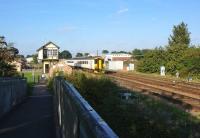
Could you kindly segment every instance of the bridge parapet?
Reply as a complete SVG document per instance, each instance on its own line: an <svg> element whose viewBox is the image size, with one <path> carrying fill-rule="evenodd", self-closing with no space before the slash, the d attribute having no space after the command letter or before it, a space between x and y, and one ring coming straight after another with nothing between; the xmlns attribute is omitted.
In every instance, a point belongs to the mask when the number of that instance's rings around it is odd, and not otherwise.
<svg viewBox="0 0 200 138"><path fill-rule="evenodd" d="M119 138L107 124L96 112L71 84L66 81L62 78L61 77L57 77L54 79L54 83L55 101L57 109L57 113L60 130L61 136L64 138Z"/></svg>
<svg viewBox="0 0 200 138"><path fill-rule="evenodd" d="M0 78L0 118L10 111L13 107L21 102L22 102L26 95L27 89L27 84L25 79L19 78Z"/></svg>

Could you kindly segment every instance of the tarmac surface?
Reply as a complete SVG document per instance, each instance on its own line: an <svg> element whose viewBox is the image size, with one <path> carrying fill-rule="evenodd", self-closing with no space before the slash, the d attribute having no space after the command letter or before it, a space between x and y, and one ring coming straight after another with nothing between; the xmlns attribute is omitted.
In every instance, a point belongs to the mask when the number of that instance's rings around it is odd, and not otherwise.
<svg viewBox="0 0 200 138"><path fill-rule="evenodd" d="M33 91L33 96L28 97L24 102L19 105L4 117L0 120L0 138L55 138L56 136L54 117L53 102L53 98L49 93L47 89L45 84L39 84L34 86Z"/></svg>

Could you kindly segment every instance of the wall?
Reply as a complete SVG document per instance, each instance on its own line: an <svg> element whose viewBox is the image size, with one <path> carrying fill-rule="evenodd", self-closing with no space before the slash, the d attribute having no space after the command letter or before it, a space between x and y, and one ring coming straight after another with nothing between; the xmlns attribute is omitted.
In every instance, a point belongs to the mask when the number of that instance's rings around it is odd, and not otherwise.
<svg viewBox="0 0 200 138"><path fill-rule="evenodd" d="M3 78L5 79L0 78L0 118L10 111L13 107L23 101L23 99L25 99L27 87L27 84L25 79L9 78Z"/></svg>
<svg viewBox="0 0 200 138"><path fill-rule="evenodd" d="M123 61L109 61L108 64L108 70L112 70L116 71L119 70L123 70Z"/></svg>
<svg viewBox="0 0 200 138"><path fill-rule="evenodd" d="M42 60L43 58L43 49L40 49L38 52L38 60Z"/></svg>

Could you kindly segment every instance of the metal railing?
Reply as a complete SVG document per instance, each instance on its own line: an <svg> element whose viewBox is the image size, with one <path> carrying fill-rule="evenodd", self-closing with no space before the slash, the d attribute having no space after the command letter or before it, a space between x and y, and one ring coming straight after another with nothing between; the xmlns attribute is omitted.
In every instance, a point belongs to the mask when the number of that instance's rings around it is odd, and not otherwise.
<svg viewBox="0 0 200 138"><path fill-rule="evenodd" d="M13 107L21 102L22 102L26 95L27 90L27 86L26 79L18 78L12 78L6 77L8 78L0 78L0 119L3 116L13 108Z"/></svg>
<svg viewBox="0 0 200 138"><path fill-rule="evenodd" d="M61 136L63 138L119 138L107 124L96 112L88 103L79 93L73 86L73 85L69 83L62 78L60 77L55 77L53 85L54 85L55 99L56 106L59 125Z"/></svg>

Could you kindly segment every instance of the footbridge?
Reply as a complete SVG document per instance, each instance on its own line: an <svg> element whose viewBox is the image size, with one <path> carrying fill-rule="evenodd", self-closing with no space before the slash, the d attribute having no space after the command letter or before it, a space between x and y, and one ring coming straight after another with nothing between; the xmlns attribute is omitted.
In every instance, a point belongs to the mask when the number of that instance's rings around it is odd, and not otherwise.
<svg viewBox="0 0 200 138"><path fill-rule="evenodd" d="M73 86L73 85L64 80L62 77L56 77L53 82L53 88L54 94L52 95L50 94L48 88L47 90L46 84L41 82L33 87L33 93L31 96L27 96L27 84L26 79L20 78L0 78L0 137L3 138L118 138L118 137L102 118L98 114L79 93Z"/></svg>

